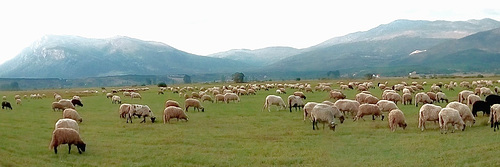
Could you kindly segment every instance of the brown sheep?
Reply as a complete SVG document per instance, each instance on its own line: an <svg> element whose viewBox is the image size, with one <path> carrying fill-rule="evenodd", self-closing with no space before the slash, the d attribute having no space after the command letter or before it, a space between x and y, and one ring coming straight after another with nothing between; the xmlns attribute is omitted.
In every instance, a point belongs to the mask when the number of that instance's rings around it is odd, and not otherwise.
<svg viewBox="0 0 500 167"><path fill-rule="evenodd" d="M357 119L362 118L364 121L363 116L366 115L372 115L372 120L375 120L375 116L381 116L381 120L385 119L384 118L384 116L377 105L373 104L361 104L359 107L358 112L354 119L354 121L359 120Z"/></svg>
<svg viewBox="0 0 500 167"><path fill-rule="evenodd" d="M177 118L177 122L179 119L183 119L187 121L188 121L188 117L186 113L182 110L182 108L174 106L168 106L164 111L163 117L164 123L165 124L166 122L170 123L169 120L173 118Z"/></svg>
<svg viewBox="0 0 500 167"><path fill-rule="evenodd" d="M200 108L203 113L204 111L204 107L202 106L200 101L196 99L190 98L189 98L185 100L185 111L187 112L189 107L193 107L196 111L196 108L199 112L200 110Z"/></svg>
<svg viewBox="0 0 500 167"><path fill-rule="evenodd" d="M70 154L71 150L71 145L74 144L76 145L79 153L85 152L85 149L86 145L81 139L79 134L76 130L69 128L58 128L53 131L52 139L51 142L49 146L49 149L54 149L55 154L57 154L57 147L62 144L68 144L69 152Z"/></svg>
<svg viewBox="0 0 500 167"><path fill-rule="evenodd" d="M165 108L169 107L170 106L181 107L179 103L177 101L171 100L170 99L166 101L165 104Z"/></svg>
<svg viewBox="0 0 500 167"><path fill-rule="evenodd" d="M391 131L395 132L394 131L396 130L397 126L402 127L404 130L407 126L407 123L406 123L404 115L402 111L398 109L393 109L395 110L391 110L388 116L388 120Z"/></svg>
<svg viewBox="0 0 500 167"><path fill-rule="evenodd" d="M81 123L82 122L82 118L75 109L73 109L67 108L69 109L65 109L63 112L63 118L65 118L72 119Z"/></svg>

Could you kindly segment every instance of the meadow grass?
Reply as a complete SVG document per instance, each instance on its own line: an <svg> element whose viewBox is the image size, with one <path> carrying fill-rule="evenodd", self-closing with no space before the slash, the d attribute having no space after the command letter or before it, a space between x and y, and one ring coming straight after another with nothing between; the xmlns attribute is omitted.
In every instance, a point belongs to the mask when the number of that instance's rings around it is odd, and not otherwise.
<svg viewBox="0 0 500 167"><path fill-rule="evenodd" d="M375 122L368 117L354 123L350 117L333 132L327 128L313 131L310 120L303 121L303 111L278 110L275 106L271 107L271 112L262 111L265 95L276 94L274 90L266 91L258 91L256 95L242 96L239 103L216 103L204 102L205 112L196 112L189 109L189 122L171 120L171 124L163 124L162 117L165 102L168 98L184 103L178 94L167 92L163 95L157 95L157 87L150 86L151 90L141 93L143 100L125 98L120 94L124 103L148 104L159 121L153 124L148 118L146 123L139 123L141 119L134 119L134 123L130 124L118 116L118 105L114 104L101 93L82 97L84 107L76 107L84 121L80 125L80 135L87 145L86 152L80 155L74 145L69 155L67 145L60 145L58 155L48 148L55 122L62 117L62 112L51 111L52 94L56 92L61 93L64 98L72 98L72 90L85 90L85 89L59 90L44 90L9 92L1 92L0 95L5 95L12 104L14 110L0 110L0 166L361 166L365 165L378 166L500 166L499 132L494 132L487 123L487 117L480 114L473 126L454 133L441 134L438 125L431 122L427 122L428 129L422 132L417 128L418 123L417 116L419 106L397 104L405 115L408 126L406 130L399 128L394 132L390 131L387 120L381 121L379 117ZM23 99L22 106L15 105L14 94L27 95L32 93L45 93L49 97L42 99ZM451 80L459 82L466 79L424 79L420 80L390 79L390 85L403 81L427 81L426 92L432 83L441 82L447 83ZM306 93L307 101L319 102L329 100L327 92ZM442 89L452 101L456 100L456 96L462 87L451 91ZM353 90L345 90L348 99L353 99L357 91ZM199 84L194 86L202 87L219 86L223 84ZM380 98L381 89L369 89L375 95ZM330 82L334 83L338 81L302 81L314 85L320 82ZM285 99L294 90L288 89L288 95L280 95ZM376 80L372 82L384 82L387 80ZM437 103L443 107L447 104ZM339 84L334 84L335 89Z"/></svg>

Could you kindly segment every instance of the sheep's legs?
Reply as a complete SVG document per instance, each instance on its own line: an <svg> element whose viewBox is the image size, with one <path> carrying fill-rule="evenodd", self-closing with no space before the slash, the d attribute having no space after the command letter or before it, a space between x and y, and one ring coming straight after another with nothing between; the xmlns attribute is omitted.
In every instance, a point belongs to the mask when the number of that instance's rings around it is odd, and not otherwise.
<svg viewBox="0 0 500 167"><path fill-rule="evenodd" d="M70 154L71 150L71 144L68 144L69 151L68 154Z"/></svg>
<svg viewBox="0 0 500 167"><path fill-rule="evenodd" d="M54 151L56 155L57 153L57 147L54 147Z"/></svg>

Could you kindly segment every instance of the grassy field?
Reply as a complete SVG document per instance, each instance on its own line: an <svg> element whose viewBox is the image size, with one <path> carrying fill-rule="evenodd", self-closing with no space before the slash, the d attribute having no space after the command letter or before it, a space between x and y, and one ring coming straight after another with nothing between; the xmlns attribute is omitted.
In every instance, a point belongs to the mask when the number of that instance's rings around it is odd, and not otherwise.
<svg viewBox="0 0 500 167"><path fill-rule="evenodd" d="M78 107L78 111L83 118L80 128L81 137L87 144L86 152L79 155L75 145L69 155L67 145L60 146L58 155L48 148L55 122L62 117L62 112L51 111L52 93L57 92L69 99L75 94L71 91L84 89L62 90L45 90L10 92L0 92L1 96L6 96L13 105L14 110L0 110L0 166L361 166L365 165L380 166L500 166L499 132L494 132L487 123L487 117L480 114L473 126L454 133L440 134L438 125L431 123L427 124L428 129L422 132L418 128L417 114L419 109L413 105L398 105L405 115L408 126L406 130L399 128L394 132L390 131L387 121L369 119L353 122L351 117L337 127L335 133L328 129L314 131L310 121L303 121L303 111L290 112L272 107L271 112L261 111L265 97L270 94L275 94L275 90L267 91L258 91L256 96L241 96L241 102L228 104L204 102L205 112L195 112L191 109L188 113L189 122L171 120L171 124L163 124L161 119L166 99L173 99L183 103L179 95L168 92L163 95L157 95L157 86L150 86L151 90L142 93L143 100L122 97L124 103L148 104L160 122L154 123L149 122L141 124L139 119L135 119L133 125L118 117L118 105L114 104L101 93L82 97L84 108ZM410 80L404 79L374 80L373 83L389 81L391 85L398 82L427 81L426 92L432 83L469 80L461 79L434 79ZM49 97L39 100L23 100L22 106L15 105L14 94L27 95L32 93L45 93ZM306 93L308 101L320 102L328 99L328 92ZM456 100L457 93L463 89L459 87L452 91L444 90L451 101ZM344 92L349 99L353 99L357 91L348 90ZM369 90L380 99L381 92L378 88ZM330 82L334 83L338 81L302 81L315 85L319 82ZM208 87L215 85L202 84L193 86ZM281 96L285 99L290 93Z"/></svg>

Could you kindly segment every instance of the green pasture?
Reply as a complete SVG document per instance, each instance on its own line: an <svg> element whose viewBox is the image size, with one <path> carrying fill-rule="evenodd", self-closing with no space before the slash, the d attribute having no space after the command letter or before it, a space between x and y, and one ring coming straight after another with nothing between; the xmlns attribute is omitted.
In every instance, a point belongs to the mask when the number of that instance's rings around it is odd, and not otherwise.
<svg viewBox="0 0 500 167"><path fill-rule="evenodd" d="M146 123L139 123L141 119L136 118L132 124L120 119L118 113L119 104L111 104L111 99L107 99L104 94L81 95L84 107L76 107L84 121L80 124L80 135L87 145L86 152L80 155L74 145L69 155L67 145L59 146L58 155L48 148L55 122L62 117L62 111L51 111L52 94L57 91L65 98L70 98L74 95L73 91L87 90L86 88L78 89L41 90L10 92L0 92L0 96L7 96L7 100L12 104L14 110L0 110L0 166L500 166L500 132L494 132L487 122L487 118L480 113L475 125L454 133L441 134L438 125L431 122L427 122L428 129L422 132L418 129L417 114L420 106L397 104L405 115L408 126L405 130L399 128L394 132L390 131L387 120L381 121L380 118L372 122L370 115L363 120L353 122L351 116L333 132L327 128L313 131L310 120L303 121L303 111L278 110L274 105L269 112L261 111L266 95L275 94L275 88L269 91L259 90L256 95L241 96L241 102L228 104L204 102L205 112L195 112L189 109L189 122L171 120L170 124L163 124L162 117L165 100L172 99L185 103L178 95L168 91L162 95L157 94L158 87L151 85L149 91L141 92L142 100L126 98L120 93L123 103L148 104L159 121L153 124L148 118ZM479 80L474 78L432 79L413 80L403 79L375 79L374 83L389 81L389 85L404 81L408 83L415 81L428 83L425 87L427 92L432 83L440 82L447 83L451 80L458 82L465 80ZM47 94L47 99L23 99L22 105L15 105L14 95L28 95L32 93ZM328 92L306 93L307 101L321 102L328 99ZM450 101L456 100L458 92L464 89L459 87L451 91L443 89ZM338 88L337 80L299 81L310 83L314 86L319 82L331 82L334 88ZM228 85L224 84L193 84L189 86L206 87ZM353 99L357 91L353 90L345 90L348 99ZM380 98L381 89L369 89L375 95ZM280 95L284 99L294 91L288 88L287 93ZM496 81L500 78L488 78Z"/></svg>

